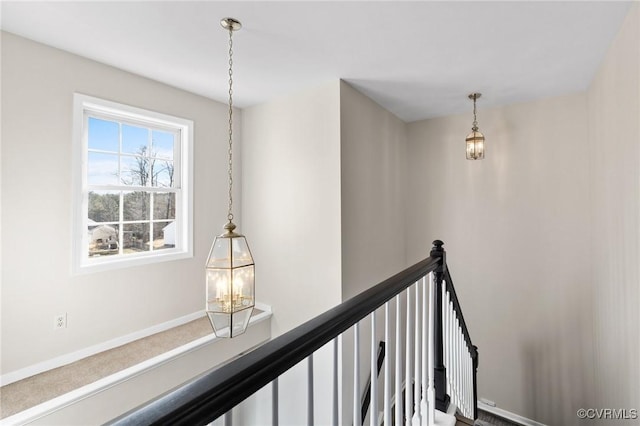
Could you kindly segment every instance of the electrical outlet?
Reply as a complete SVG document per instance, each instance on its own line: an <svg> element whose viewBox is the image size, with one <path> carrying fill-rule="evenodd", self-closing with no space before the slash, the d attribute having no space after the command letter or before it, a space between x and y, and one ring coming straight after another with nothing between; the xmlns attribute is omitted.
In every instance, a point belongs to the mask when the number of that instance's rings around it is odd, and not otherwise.
<svg viewBox="0 0 640 426"><path fill-rule="evenodd" d="M62 314L54 316L54 330L63 329L63 328L67 328L67 314L65 313L66 314Z"/></svg>

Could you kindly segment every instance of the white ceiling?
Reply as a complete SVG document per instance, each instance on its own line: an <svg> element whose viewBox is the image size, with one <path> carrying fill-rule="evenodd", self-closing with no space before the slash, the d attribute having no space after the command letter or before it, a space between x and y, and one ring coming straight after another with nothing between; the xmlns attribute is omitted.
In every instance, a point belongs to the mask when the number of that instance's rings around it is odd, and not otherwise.
<svg viewBox="0 0 640 426"><path fill-rule="evenodd" d="M1 2L1 25L4 30L199 94L224 102L227 96L227 34L219 25L219 19L230 15L243 22L243 29L234 35L234 103L241 107L258 104L283 95L339 78L344 79L404 120L408 121L469 111L468 93L478 91L484 93L478 108L507 104L584 90L593 77L630 6L631 2L497 2L363 1L341 2L277 2L273 1L191 2L174 1L120 2Z"/></svg>

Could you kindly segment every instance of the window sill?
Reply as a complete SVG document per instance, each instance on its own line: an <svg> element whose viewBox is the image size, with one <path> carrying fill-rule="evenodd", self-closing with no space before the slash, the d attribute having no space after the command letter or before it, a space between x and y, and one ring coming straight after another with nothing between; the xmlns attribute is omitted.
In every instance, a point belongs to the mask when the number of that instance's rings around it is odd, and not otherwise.
<svg viewBox="0 0 640 426"><path fill-rule="evenodd" d="M106 258L89 259L74 268L74 275L80 275L138 266L191 258L193 257L192 251L183 251L165 250L167 252L150 254L144 253L139 255L135 254L129 255L125 257L113 258L114 259Z"/></svg>

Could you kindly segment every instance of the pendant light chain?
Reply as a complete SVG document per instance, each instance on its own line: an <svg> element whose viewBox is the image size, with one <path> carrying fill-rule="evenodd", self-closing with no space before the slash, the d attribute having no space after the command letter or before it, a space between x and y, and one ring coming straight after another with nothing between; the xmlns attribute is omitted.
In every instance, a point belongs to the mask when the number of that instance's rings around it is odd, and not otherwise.
<svg viewBox="0 0 640 426"><path fill-rule="evenodd" d="M472 128L473 131L477 131L478 129L477 117L476 110L476 96L474 96L473 99L473 110L474 120L472 124L473 127Z"/></svg>
<svg viewBox="0 0 640 426"><path fill-rule="evenodd" d="M233 30L230 26L229 31L229 72L228 70L229 78L229 124L228 133L229 137L228 158L228 169L229 191L228 219L231 223L233 219L232 207L233 201L232 189L233 185L232 149L233 135L233 101L232 97L233 91L232 84L233 86L233 57L232 59L233 51L233 43L232 38Z"/></svg>

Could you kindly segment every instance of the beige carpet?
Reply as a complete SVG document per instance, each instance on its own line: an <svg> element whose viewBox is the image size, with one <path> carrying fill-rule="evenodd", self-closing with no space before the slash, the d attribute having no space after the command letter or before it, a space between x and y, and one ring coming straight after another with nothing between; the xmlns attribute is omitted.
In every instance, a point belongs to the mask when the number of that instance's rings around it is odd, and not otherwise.
<svg viewBox="0 0 640 426"><path fill-rule="evenodd" d="M83 359L68 365L45 372L5 386L0 387L0 418L4 418L101 379L122 370L212 333L212 329L207 317L199 319L180 326ZM258 313L255 309L254 316Z"/></svg>

